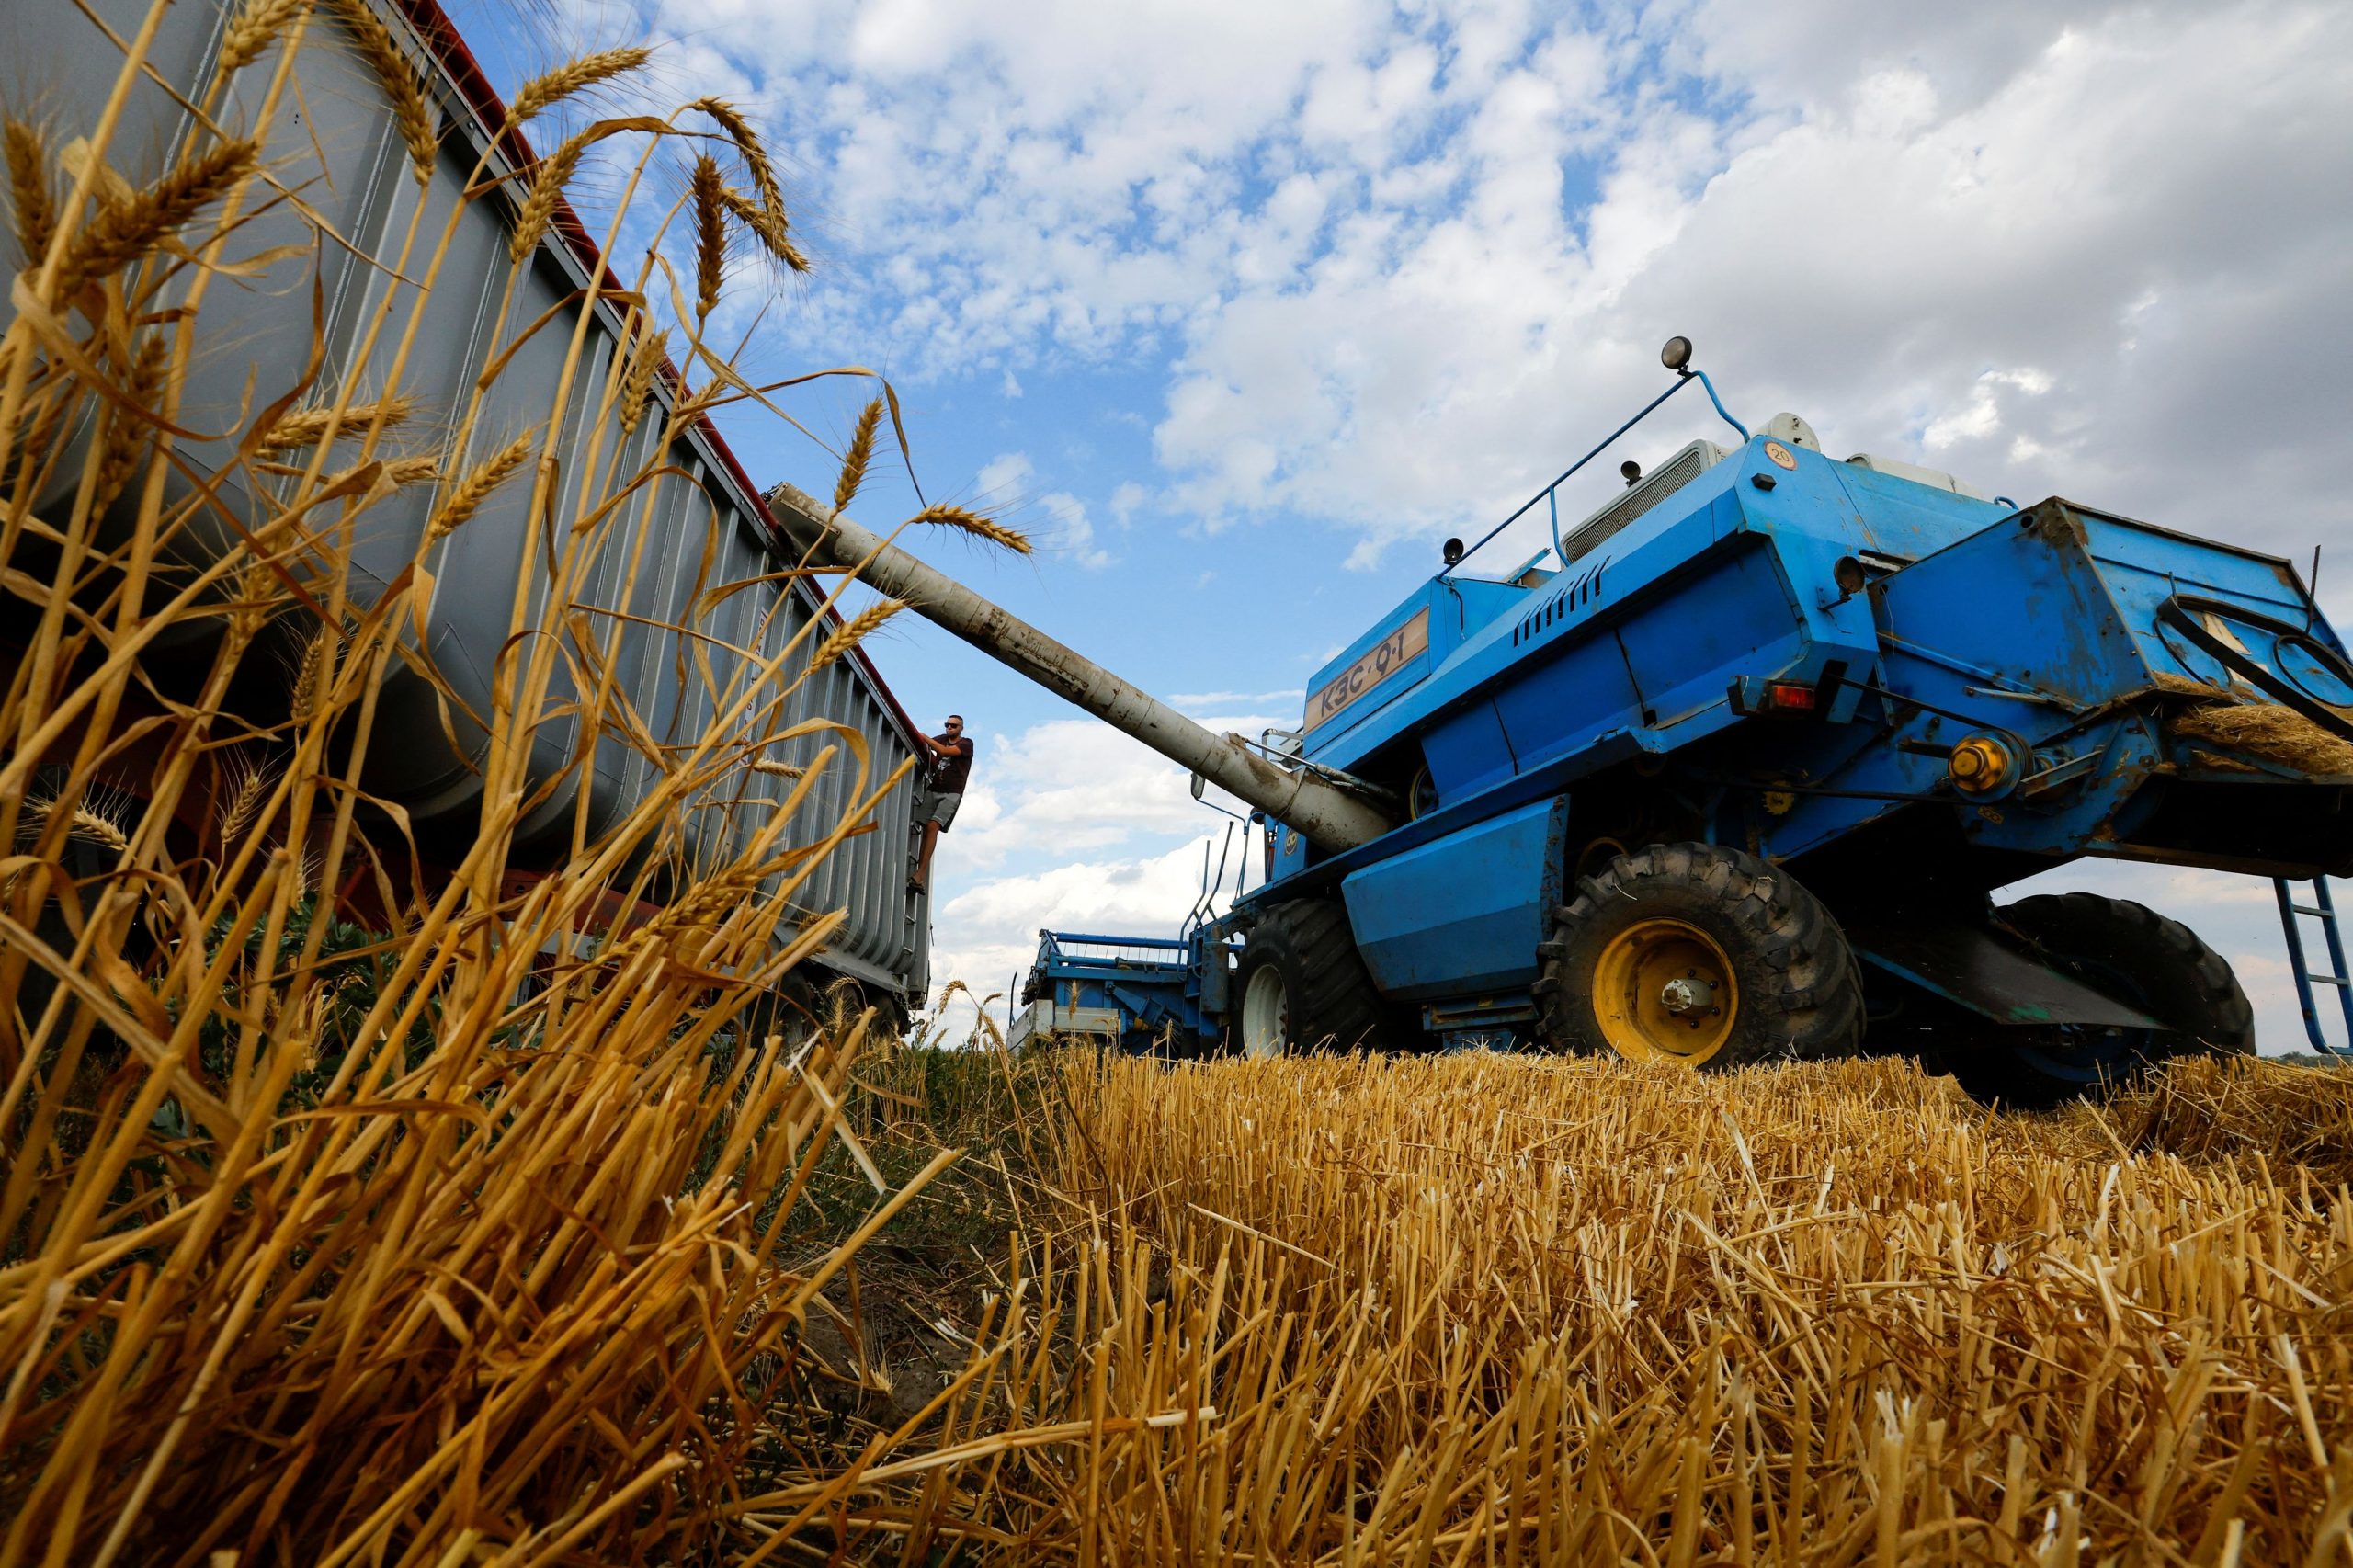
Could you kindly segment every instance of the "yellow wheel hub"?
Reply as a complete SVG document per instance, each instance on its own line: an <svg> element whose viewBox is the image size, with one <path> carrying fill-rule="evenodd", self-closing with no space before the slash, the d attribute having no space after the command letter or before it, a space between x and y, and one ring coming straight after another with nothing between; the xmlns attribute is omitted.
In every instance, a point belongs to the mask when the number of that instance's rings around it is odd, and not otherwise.
<svg viewBox="0 0 2353 1568"><path fill-rule="evenodd" d="M1729 1039L1737 1017L1738 989L1727 954L1711 936L1687 922L1664 918L1641 921L1612 938L1601 952L1593 978L1593 1006L1603 1035L1616 1053L1631 1061L1673 1060L1697 1066L1713 1057Z"/></svg>

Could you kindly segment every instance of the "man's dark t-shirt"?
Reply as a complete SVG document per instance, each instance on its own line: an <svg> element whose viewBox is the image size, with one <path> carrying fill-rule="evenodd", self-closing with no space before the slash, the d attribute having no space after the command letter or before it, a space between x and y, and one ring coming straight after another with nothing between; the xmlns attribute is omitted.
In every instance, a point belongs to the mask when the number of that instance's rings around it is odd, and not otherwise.
<svg viewBox="0 0 2353 1568"><path fill-rule="evenodd" d="M937 794L961 794L966 787L975 749L973 742L967 736L950 736L944 733L932 737L936 742L957 754L951 756L933 758L930 789Z"/></svg>

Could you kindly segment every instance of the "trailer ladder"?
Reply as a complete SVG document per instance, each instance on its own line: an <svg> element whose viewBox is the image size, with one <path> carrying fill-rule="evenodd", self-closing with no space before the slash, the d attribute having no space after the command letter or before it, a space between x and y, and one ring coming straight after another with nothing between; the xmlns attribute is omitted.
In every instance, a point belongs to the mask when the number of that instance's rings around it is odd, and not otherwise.
<svg viewBox="0 0 2353 1568"><path fill-rule="evenodd" d="M2314 1049L2325 1054L2353 1055L2353 971L2348 971L2346 949L2325 875L2311 881L2311 903L2300 902L2289 878L2274 879L2287 947L2307 1034ZM2334 1045L2326 1039L2313 989L2318 984L2335 988L2346 1020L2347 1042ZM2325 973L2310 969L2301 923L2303 918L2320 922L2330 967Z"/></svg>

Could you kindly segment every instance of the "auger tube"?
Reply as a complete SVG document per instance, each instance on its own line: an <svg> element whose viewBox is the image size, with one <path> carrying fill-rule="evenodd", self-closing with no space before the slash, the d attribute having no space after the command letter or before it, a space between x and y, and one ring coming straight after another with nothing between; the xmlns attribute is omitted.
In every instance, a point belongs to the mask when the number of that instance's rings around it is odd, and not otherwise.
<svg viewBox="0 0 2353 1568"><path fill-rule="evenodd" d="M860 579L978 649L1304 835L1313 845L1335 853L1370 841L1396 824L1366 801L1303 771L1286 771L1247 747L1238 735L1219 736L1143 691L789 484L779 484L765 499L789 540L820 564L855 570Z"/></svg>

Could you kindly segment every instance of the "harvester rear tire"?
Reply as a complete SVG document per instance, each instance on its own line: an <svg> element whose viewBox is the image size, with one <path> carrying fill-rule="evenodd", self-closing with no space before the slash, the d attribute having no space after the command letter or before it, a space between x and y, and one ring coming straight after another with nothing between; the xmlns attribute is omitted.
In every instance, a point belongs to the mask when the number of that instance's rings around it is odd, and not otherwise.
<svg viewBox="0 0 2353 1568"><path fill-rule="evenodd" d="M1998 911L1998 918L2039 945L2058 965L2174 1027L2170 1031L2078 1028L2062 1026L1991 1029L1949 1050L1945 1060L1973 1097L2018 1108L2048 1108L2106 1088L2121 1085L2172 1059L2200 1055L2245 1055L2255 1051L2254 1011L2228 962L2188 927L2136 903L2081 892L2029 897Z"/></svg>
<svg viewBox="0 0 2353 1568"><path fill-rule="evenodd" d="M1538 949L1540 977L1532 988L1545 1036L1560 1050L1640 1059L1681 1060L1708 1072L1784 1059L1817 1060L1849 1054L1859 1047L1865 1014L1859 972L1843 929L1822 903L1787 873L1737 849L1696 843L1654 845L1616 858L1601 871L1579 879L1577 898L1554 913L1551 935ZM1656 1002L1661 974L1674 987L1679 970L1699 989L1681 992L1668 1014Z"/></svg>
<svg viewBox="0 0 2353 1568"><path fill-rule="evenodd" d="M1344 908L1334 900L1309 898L1276 905L1249 928L1233 984L1238 1003L1228 1045L1233 1054L1260 1056L1296 1054L1315 1050L1381 1049L1392 1044L1389 1006L1376 991L1356 945Z"/></svg>

